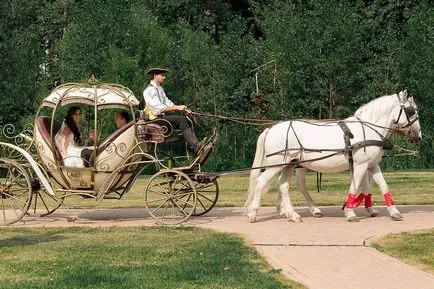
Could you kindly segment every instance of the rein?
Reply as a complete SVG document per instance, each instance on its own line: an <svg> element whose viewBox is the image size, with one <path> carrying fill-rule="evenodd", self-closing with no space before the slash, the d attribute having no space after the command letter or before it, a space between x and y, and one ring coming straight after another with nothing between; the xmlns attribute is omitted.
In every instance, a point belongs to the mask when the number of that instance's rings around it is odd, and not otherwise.
<svg viewBox="0 0 434 289"><path fill-rule="evenodd" d="M214 118L226 121L250 125L261 126L268 126L277 124L279 121L268 120L258 119L240 118L232 117L228 117L220 115L205 113L196 112L192 112L193 115L195 115Z"/></svg>
<svg viewBox="0 0 434 289"><path fill-rule="evenodd" d="M192 114L193 115L219 119L225 121L233 122L243 124L257 126L272 126L283 121L271 120L262 119L242 118L230 117L214 114L198 112L193 111ZM399 132L403 129L399 128L392 128L383 126L368 122L360 120L356 117L359 121L354 121L348 120L349 123L354 122L358 122L371 125L371 126L383 129L386 129L392 132ZM297 119L297 121L305 122L312 125L323 126L330 124L328 123L338 122L338 120L329 120L329 122L317 122L313 120L301 119ZM411 124L405 126L404 128L414 123L418 119L411 121ZM327 119L323 121L328 121Z"/></svg>

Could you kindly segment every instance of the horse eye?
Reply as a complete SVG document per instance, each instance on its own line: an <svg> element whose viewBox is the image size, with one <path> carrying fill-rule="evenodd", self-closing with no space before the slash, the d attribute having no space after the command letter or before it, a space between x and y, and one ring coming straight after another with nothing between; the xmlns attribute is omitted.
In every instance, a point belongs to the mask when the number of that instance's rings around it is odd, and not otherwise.
<svg viewBox="0 0 434 289"><path fill-rule="evenodd" d="M416 112L415 108L412 106L407 106L409 107L404 107L405 114L409 117L413 116Z"/></svg>

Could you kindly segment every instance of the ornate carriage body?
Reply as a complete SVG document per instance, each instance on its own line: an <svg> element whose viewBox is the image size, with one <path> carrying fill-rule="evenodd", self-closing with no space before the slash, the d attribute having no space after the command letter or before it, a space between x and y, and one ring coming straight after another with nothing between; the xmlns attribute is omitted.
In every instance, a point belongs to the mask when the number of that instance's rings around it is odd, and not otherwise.
<svg viewBox="0 0 434 289"><path fill-rule="evenodd" d="M94 116L90 124L96 136L100 135L99 128L102 128L98 114L103 110L123 110L133 114L137 108L139 102L130 90L124 87L116 85L88 85L66 84L56 88L44 100L36 116L34 128L34 139L38 155L47 173L64 189L71 189L91 191L99 193L104 189L104 193L119 189L137 172L138 164L146 156L147 144L139 140L136 136L137 127L134 120L123 127L116 130L104 140L96 138L93 146L89 147L92 151L87 167L81 168L67 167L62 165L60 154L54 142L54 137L60 128L62 118L58 113L64 105L84 105L91 110L90 115ZM122 175L117 175L112 172L122 171ZM109 182L111 186L104 185Z"/></svg>
<svg viewBox="0 0 434 289"><path fill-rule="evenodd" d="M5 225L18 221L26 214L40 216L52 213L60 206L65 198L71 195L77 195L100 201L107 198L120 199L132 186L138 175L149 166L156 167L157 173L152 176L144 190L146 207L153 218L164 224L179 224L193 215L200 215L209 211L216 204L218 193L217 181L201 178L199 183L195 178L203 175L197 158L190 159L187 166L173 167L176 162L169 154L161 154L158 145L173 134L171 130L135 117L140 102L127 87L115 84L81 83L69 83L57 87L44 99L36 114L32 132L29 130L16 136L14 140L20 139L20 144L0 143L2 154L0 158L0 193L1 197L0 210L0 224ZM89 151L89 159L85 159L86 167L77 167L65 166L55 143L55 137L60 128L67 108L73 105L79 106L85 116L88 131L92 130L94 135L93 144L87 147ZM115 128L113 119L118 111L127 111L133 119L120 128ZM201 196L206 198L203 203L210 203L197 208L197 187L206 188Z"/></svg>

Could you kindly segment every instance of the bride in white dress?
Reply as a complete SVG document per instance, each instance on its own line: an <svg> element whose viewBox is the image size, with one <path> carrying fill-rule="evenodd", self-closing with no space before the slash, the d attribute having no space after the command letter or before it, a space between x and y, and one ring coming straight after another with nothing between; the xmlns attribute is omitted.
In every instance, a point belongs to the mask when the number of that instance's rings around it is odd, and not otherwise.
<svg viewBox="0 0 434 289"><path fill-rule="evenodd" d="M89 147L83 146L85 143L81 138L81 134L84 128L80 123L81 119L81 108L73 106L68 109L67 115L64 120L61 127L58 132L55 136L55 143L59 150L62 157L64 166L69 167L85 167L84 162L81 156L82 150ZM89 135L89 139L91 139L93 135Z"/></svg>

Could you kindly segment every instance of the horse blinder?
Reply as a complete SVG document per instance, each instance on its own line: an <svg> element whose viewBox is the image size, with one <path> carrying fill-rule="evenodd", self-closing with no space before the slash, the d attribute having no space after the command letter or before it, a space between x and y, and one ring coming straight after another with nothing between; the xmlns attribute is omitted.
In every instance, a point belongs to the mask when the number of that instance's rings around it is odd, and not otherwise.
<svg viewBox="0 0 434 289"><path fill-rule="evenodd" d="M408 118L412 117L414 114L415 116L416 110L413 106L407 106L409 107L405 107L403 108L405 113L407 117Z"/></svg>
<svg viewBox="0 0 434 289"><path fill-rule="evenodd" d="M402 104L401 103L401 108L397 120L396 118L395 124L397 124L400 118L403 111L407 119L408 123L401 128L406 128L410 126L419 119L417 116L412 120L410 119L416 114L417 110L411 105L410 105L406 107Z"/></svg>

